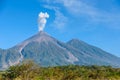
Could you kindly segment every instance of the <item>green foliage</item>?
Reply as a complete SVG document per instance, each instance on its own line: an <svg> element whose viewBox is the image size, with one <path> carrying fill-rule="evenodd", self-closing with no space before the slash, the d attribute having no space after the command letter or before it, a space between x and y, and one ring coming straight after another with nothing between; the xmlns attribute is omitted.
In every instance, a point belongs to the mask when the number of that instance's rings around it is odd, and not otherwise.
<svg viewBox="0 0 120 80"><path fill-rule="evenodd" d="M26 61L28 62L23 62L23 64L15 65L17 66L12 66L7 70L3 72L0 72L0 80L120 80L120 68L113 68L109 66L95 66L97 65L89 66L80 66L74 65L64 66L48 67L40 67L36 65L36 64L31 61Z"/></svg>
<svg viewBox="0 0 120 80"><path fill-rule="evenodd" d="M40 66L39 68L36 64L33 63L35 62L33 62L29 60L30 61L26 61L21 64L15 65L17 66L12 66L2 74L2 76L3 80L14 80L14 79L19 77L21 80L30 80L30 78L33 78L37 73L38 75L40 68L39 70ZM34 75L33 76L33 74L34 74Z"/></svg>

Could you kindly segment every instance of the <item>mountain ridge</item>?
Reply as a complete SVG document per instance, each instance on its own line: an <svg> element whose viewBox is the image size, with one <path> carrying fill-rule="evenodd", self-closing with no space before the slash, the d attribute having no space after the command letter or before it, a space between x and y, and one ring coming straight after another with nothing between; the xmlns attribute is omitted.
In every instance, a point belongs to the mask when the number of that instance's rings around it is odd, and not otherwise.
<svg viewBox="0 0 120 80"><path fill-rule="evenodd" d="M73 47L78 49L84 52L90 54L88 55L94 56L95 53L96 55L95 57L100 58L104 59L102 60L107 60L106 57L108 57L112 60L114 61L115 58L116 60L116 56L105 51L100 48L94 46L86 43L77 39L74 39L66 43L68 44L73 46ZM119 56L118 58L117 56L118 60L119 62L120 60ZM115 61L114 63L116 63ZM78 46L78 44L79 44L79 45ZM92 53L92 54L91 55L91 53ZM96 53L97 53L98 54L96 54ZM102 55L102 56L101 57L101 55ZM103 55L104 55L104 56L103 57ZM108 61L109 61L110 60L108 60Z"/></svg>
<svg viewBox="0 0 120 80"><path fill-rule="evenodd" d="M36 34L20 43L13 47L9 49L4 50L0 49L0 61L1 61L0 65L0 69L5 69L10 66L15 65L22 62L23 60L30 59L34 60L36 63L42 66L59 66L72 64L75 65L110 65L114 67L120 67L120 58L117 57L101 49L86 43L77 39L73 39L69 41L66 43L62 42L58 40L53 37L52 37L48 34L45 32L41 31Z"/></svg>

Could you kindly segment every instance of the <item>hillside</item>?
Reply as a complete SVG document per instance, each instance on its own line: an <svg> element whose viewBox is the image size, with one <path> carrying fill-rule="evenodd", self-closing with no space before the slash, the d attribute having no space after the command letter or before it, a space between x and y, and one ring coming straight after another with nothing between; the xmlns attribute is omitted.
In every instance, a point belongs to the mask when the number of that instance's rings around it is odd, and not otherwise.
<svg viewBox="0 0 120 80"><path fill-rule="evenodd" d="M53 67L54 66L58 66L73 65L96 65L103 66L101 65L109 66L109 65L113 67L120 67L120 58L117 57L101 49L94 46L88 44L82 41L76 39L72 39L72 40L66 43L60 41L51 36L48 33L41 31L36 34L20 43L9 49L5 50L0 50L0 61L1 61L0 65L0 69L6 69L10 66L12 66L20 63L24 60L30 59L37 63L38 64L44 67L48 67L49 66Z"/></svg>

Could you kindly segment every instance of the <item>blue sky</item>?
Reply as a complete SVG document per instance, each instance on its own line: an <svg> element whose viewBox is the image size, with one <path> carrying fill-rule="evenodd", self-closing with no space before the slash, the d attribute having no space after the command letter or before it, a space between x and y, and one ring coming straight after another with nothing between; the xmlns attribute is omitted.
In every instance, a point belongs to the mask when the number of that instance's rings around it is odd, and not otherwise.
<svg viewBox="0 0 120 80"><path fill-rule="evenodd" d="M47 18L47 23L44 31L56 38L62 41L66 42L72 39L73 38L77 38L88 43L98 47L102 49L115 55L120 57L120 0L0 0L0 48L5 49L12 47L17 44L28 38L38 32L38 24L37 22L38 18L38 14L41 12L47 12L50 16L48 20Z"/></svg>

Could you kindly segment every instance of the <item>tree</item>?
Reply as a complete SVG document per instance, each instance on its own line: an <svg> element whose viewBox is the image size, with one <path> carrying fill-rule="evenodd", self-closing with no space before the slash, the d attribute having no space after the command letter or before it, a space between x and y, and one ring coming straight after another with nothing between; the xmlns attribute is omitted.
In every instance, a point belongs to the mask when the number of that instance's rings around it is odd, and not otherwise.
<svg viewBox="0 0 120 80"><path fill-rule="evenodd" d="M34 78L35 78L36 75L39 75L40 71L40 67L33 62L34 61L28 60L27 61L23 61L23 63L21 64L15 65L17 66L12 66L7 70L6 71L3 75L2 73L2 77L7 79L4 80L8 79L9 80L14 80L16 78L20 78L22 80L30 80Z"/></svg>

